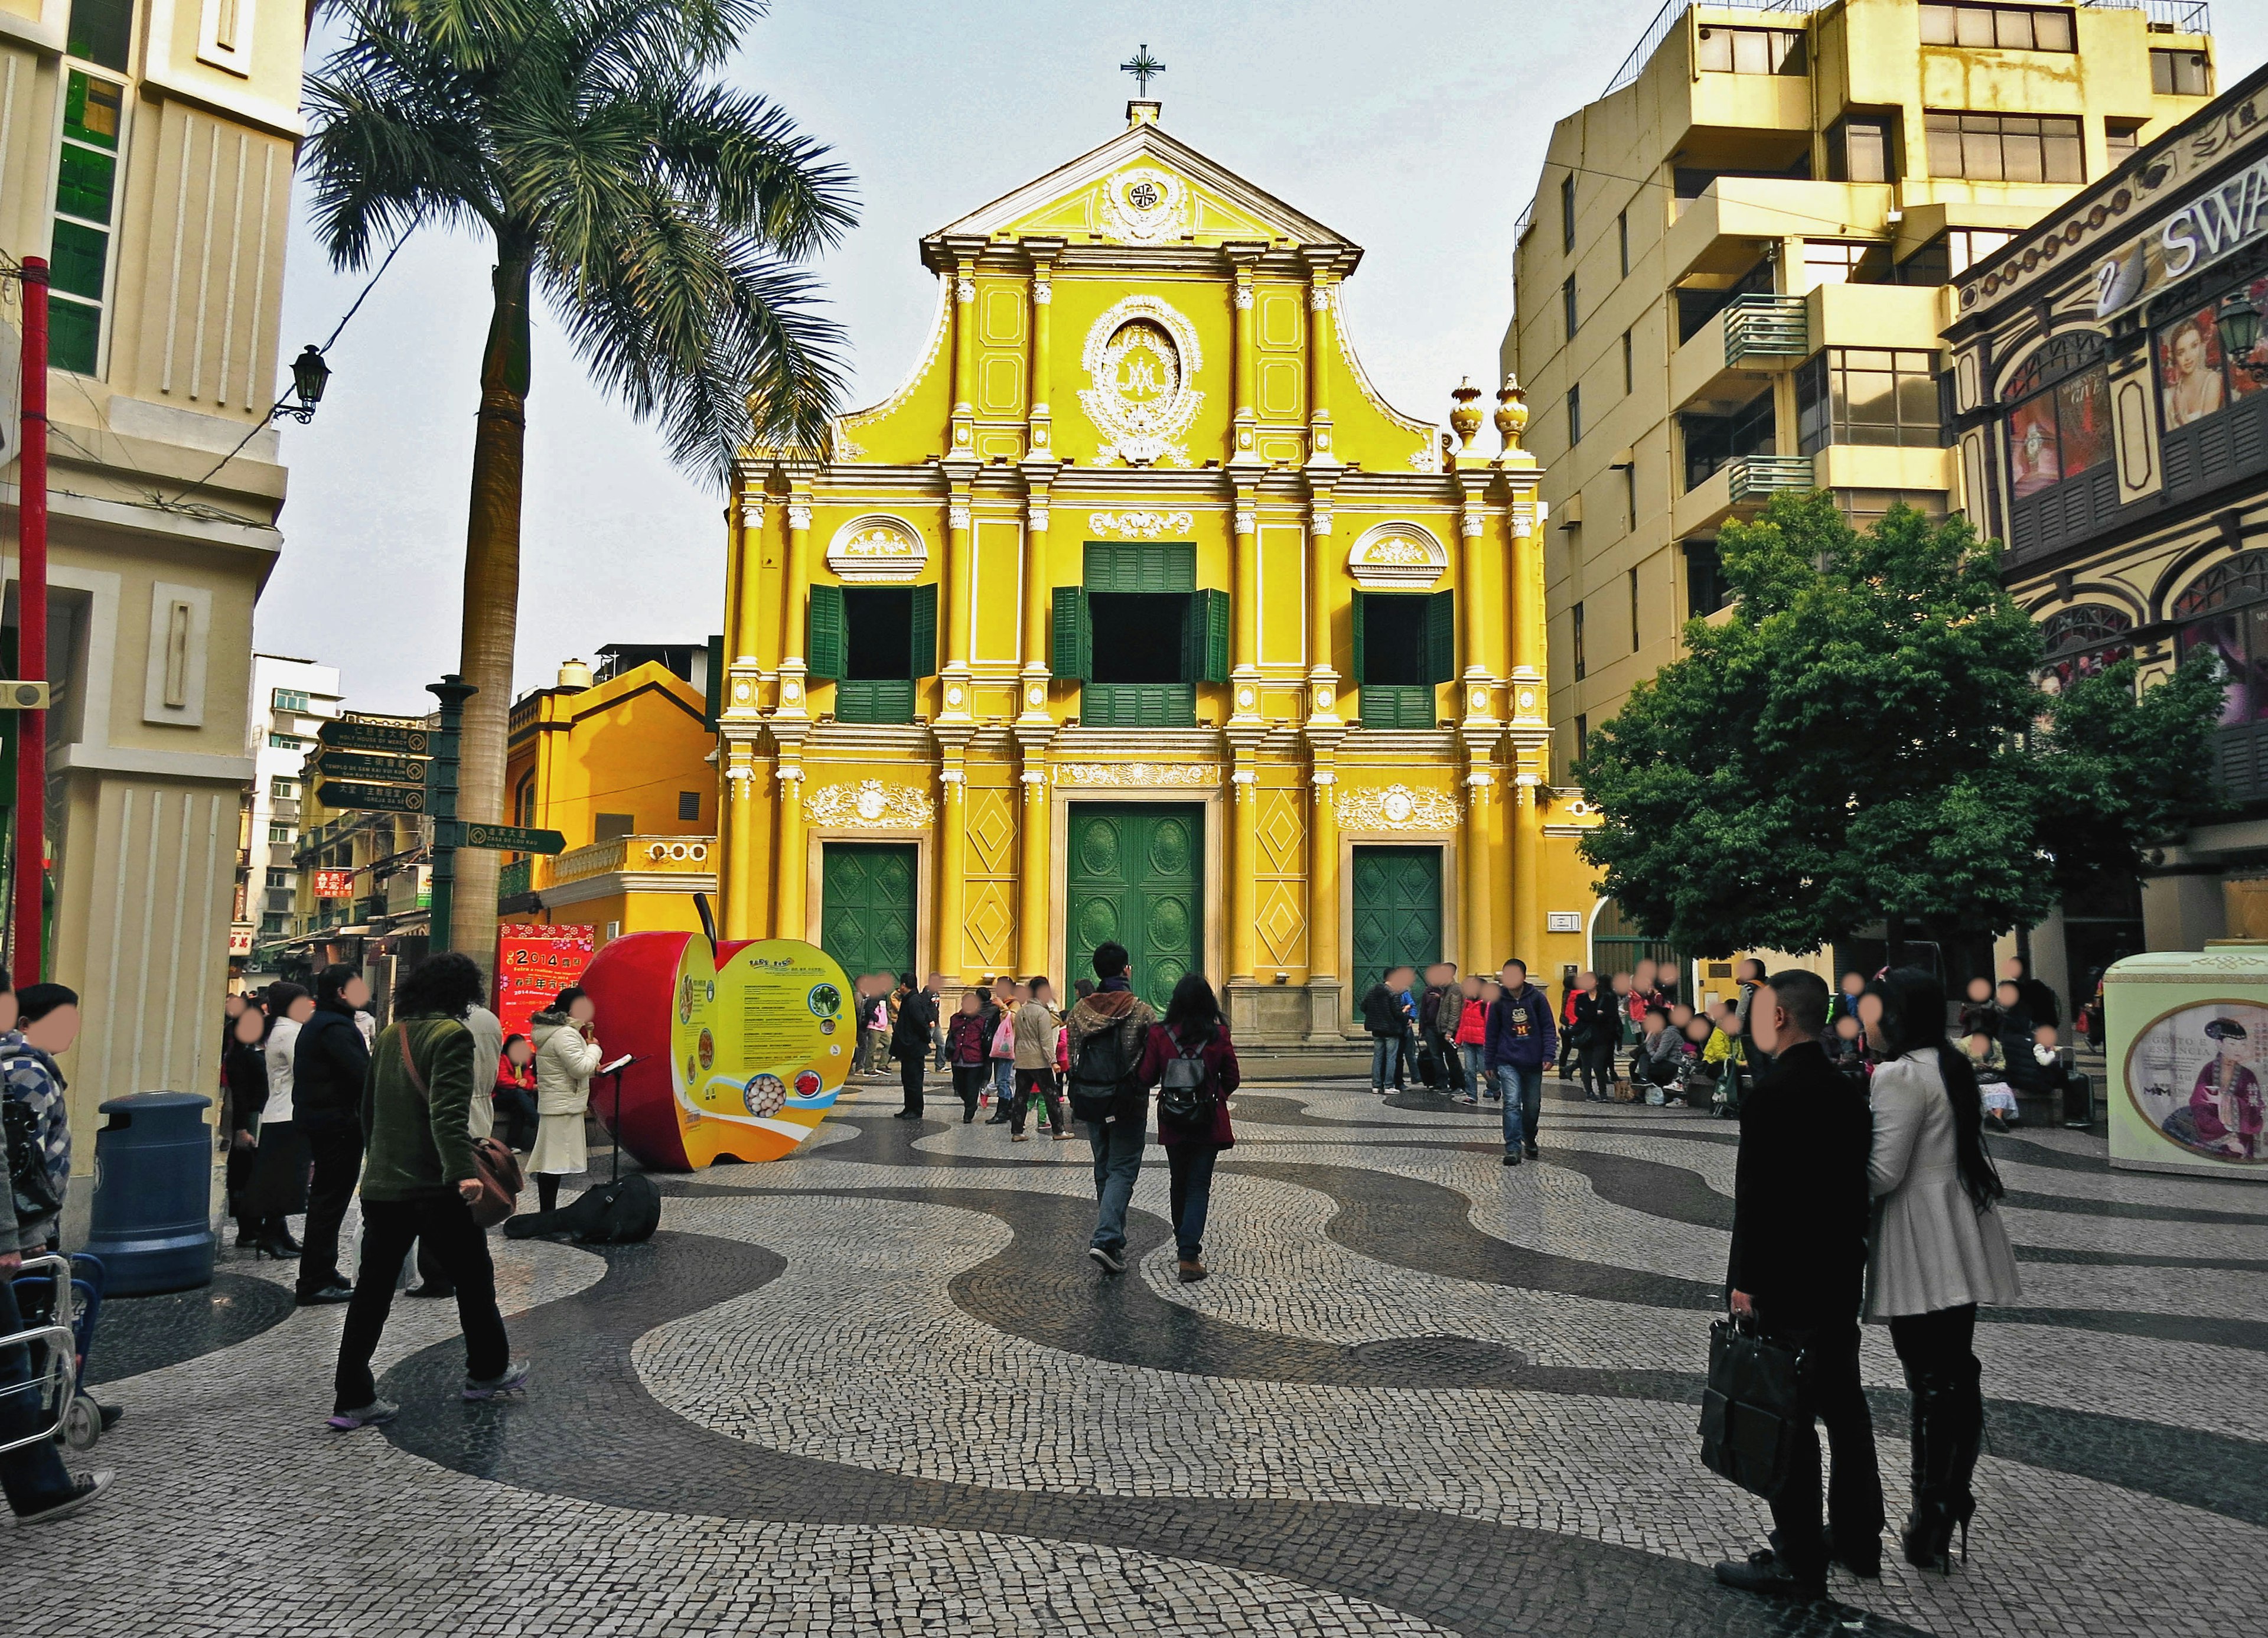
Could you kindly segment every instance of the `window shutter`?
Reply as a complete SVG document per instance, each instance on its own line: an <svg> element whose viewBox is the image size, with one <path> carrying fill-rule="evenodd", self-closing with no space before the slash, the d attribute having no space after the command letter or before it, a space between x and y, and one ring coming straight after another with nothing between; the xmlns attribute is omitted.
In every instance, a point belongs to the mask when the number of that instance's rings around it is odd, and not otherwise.
<svg viewBox="0 0 2268 1638"><path fill-rule="evenodd" d="M1083 587L1059 587L1054 589L1052 615L1051 675L1061 680L1087 681L1092 672L1092 628L1086 589Z"/></svg>
<svg viewBox="0 0 2268 1638"><path fill-rule="evenodd" d="M1204 667L1200 681L1223 684L1230 680L1230 594L1225 590L1212 589L1197 594L1204 605L1205 638Z"/></svg>
<svg viewBox="0 0 2268 1638"><path fill-rule="evenodd" d="M939 585L933 582L917 585L912 589L910 653L909 676L918 679L937 674Z"/></svg>
<svg viewBox="0 0 2268 1638"><path fill-rule="evenodd" d="M839 587L814 584L808 589L808 626L806 645L808 676L819 680L839 680L845 675L845 623L843 589Z"/></svg>
<svg viewBox="0 0 2268 1638"><path fill-rule="evenodd" d="M1435 684L1455 681L1455 591L1446 590L1430 594L1426 614L1425 639L1426 679Z"/></svg>
<svg viewBox="0 0 2268 1638"><path fill-rule="evenodd" d="M1365 593L1359 589L1351 593L1351 675L1352 682L1359 687L1365 680Z"/></svg>

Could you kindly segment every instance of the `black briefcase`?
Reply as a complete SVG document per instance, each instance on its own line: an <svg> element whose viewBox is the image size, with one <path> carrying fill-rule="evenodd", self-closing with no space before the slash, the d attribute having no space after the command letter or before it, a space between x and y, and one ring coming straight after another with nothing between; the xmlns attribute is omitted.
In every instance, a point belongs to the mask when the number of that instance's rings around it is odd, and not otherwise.
<svg viewBox="0 0 2268 1638"><path fill-rule="evenodd" d="M1787 1481L1793 1445L1799 1429L1810 1420L1801 1406L1798 1385L1800 1356L1794 1349L1760 1335L1741 1322L1727 1317L1711 1327L1710 1365L1700 1418L1701 1460L1712 1471L1767 1501L1779 1494Z"/></svg>

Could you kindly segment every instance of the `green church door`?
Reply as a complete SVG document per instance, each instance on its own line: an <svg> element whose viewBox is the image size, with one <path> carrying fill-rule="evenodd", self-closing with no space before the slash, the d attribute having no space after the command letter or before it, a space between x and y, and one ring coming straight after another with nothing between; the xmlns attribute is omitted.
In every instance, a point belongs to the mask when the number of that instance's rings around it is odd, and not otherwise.
<svg viewBox="0 0 2268 1638"><path fill-rule="evenodd" d="M1129 950L1135 988L1162 1016L1174 986L1186 972L1202 970L1204 914L1201 898L1204 824L1200 805L1075 803L1070 808L1066 884L1068 966L1063 986L1067 994L1074 978L1092 976L1092 953L1101 943L1116 940Z"/></svg>
<svg viewBox="0 0 2268 1638"><path fill-rule="evenodd" d="M864 974L882 972L895 976L915 970L917 847L911 844L827 844L823 848L821 947L854 982Z"/></svg>
<svg viewBox="0 0 2268 1638"><path fill-rule="evenodd" d="M1419 969L1442 958L1441 849L1432 846L1356 846L1352 851L1352 959L1355 998L1359 999L1392 967L1405 964Z"/></svg>

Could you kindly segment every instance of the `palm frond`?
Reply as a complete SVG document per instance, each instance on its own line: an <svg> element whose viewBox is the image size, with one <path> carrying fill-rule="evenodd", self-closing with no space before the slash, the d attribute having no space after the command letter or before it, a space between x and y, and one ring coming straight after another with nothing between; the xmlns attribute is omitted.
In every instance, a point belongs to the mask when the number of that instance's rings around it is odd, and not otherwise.
<svg viewBox="0 0 2268 1638"><path fill-rule="evenodd" d="M341 52L307 79L303 100L313 120L301 158L313 186L313 214L317 234L335 265L353 269L367 264L375 246L423 221L448 225L479 218L495 224L496 204L473 100L443 75L419 72L421 65L390 55L366 36L357 51Z"/></svg>
<svg viewBox="0 0 2268 1638"><path fill-rule="evenodd" d="M828 147L798 132L790 114L766 99L715 85L686 85L649 90L653 161L664 183L686 198L699 200L724 225L758 236L784 257L802 258L837 244L858 220L854 180L846 166L828 160Z"/></svg>

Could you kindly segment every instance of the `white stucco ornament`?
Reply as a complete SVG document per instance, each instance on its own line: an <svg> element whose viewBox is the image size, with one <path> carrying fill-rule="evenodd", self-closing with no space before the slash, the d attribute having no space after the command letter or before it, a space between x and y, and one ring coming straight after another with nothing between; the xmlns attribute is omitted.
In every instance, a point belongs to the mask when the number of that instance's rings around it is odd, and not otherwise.
<svg viewBox="0 0 2268 1638"><path fill-rule="evenodd" d="M1098 224L1107 240L1139 244L1154 244L1186 230L1191 207L1186 184L1170 171L1144 165L1119 172L1103 182L1097 203Z"/></svg>
<svg viewBox="0 0 2268 1638"><path fill-rule="evenodd" d="M1375 525L1360 535L1349 550L1348 565L1351 577L1366 590L1411 590L1432 587L1448 568L1448 553L1440 540L1425 526L1409 521L1392 521Z"/></svg>
<svg viewBox="0 0 2268 1638"><path fill-rule="evenodd" d="M1204 397L1191 385L1202 365L1202 351L1195 328L1184 315L1157 296L1137 293L1111 305L1089 328L1080 360L1092 385L1078 389L1080 401L1103 439L1097 453L1099 461L1120 460L1130 465L1192 464L1182 443Z"/></svg>
<svg viewBox="0 0 2268 1638"><path fill-rule="evenodd" d="M1337 793L1336 815L1340 825L1359 830L1435 831L1455 829L1461 819L1459 805L1454 797L1396 783L1385 786L1349 787Z"/></svg>
<svg viewBox="0 0 2268 1638"><path fill-rule="evenodd" d="M870 779L852 784L836 784L820 787L810 794L806 804L808 819L820 825L854 828L917 828L929 825L934 819L933 803L924 792L913 786L885 786L881 781Z"/></svg>
<svg viewBox="0 0 2268 1638"><path fill-rule="evenodd" d="M826 566L844 582L854 584L907 583L918 579L927 564L929 553L924 538L914 525L899 517L876 514L854 519L836 531L825 555Z"/></svg>

